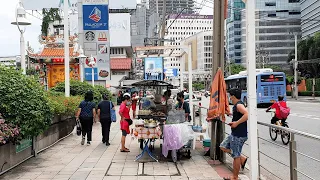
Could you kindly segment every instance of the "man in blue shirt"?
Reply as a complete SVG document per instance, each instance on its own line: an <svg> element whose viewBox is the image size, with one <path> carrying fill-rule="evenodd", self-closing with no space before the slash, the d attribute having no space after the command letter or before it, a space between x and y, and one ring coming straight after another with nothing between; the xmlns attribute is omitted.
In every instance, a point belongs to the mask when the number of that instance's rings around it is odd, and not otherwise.
<svg viewBox="0 0 320 180"><path fill-rule="evenodd" d="M233 164L233 176L223 179L238 180L239 171L241 166L243 170L247 161L247 157L241 155L243 145L248 138L247 135L247 128L248 112L245 107L243 103L240 99L241 99L241 90L239 89L231 89L229 92L232 103L234 104L232 116L233 116L232 120L233 121L228 124L231 126L232 133L221 143L220 148L223 152L230 153L233 159L234 159Z"/></svg>

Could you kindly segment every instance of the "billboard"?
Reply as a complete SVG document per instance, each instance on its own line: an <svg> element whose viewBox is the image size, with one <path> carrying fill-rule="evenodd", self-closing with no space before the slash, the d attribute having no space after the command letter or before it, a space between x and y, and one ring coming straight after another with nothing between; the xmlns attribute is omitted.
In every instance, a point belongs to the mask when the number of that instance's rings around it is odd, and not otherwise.
<svg viewBox="0 0 320 180"><path fill-rule="evenodd" d="M177 77L178 75L178 69L176 68L171 68L169 69L164 69L164 73L166 78L168 78Z"/></svg>
<svg viewBox="0 0 320 180"><path fill-rule="evenodd" d="M110 46L109 23L109 19L108 4L106 4L109 0L83 0L83 23L84 49L84 54L88 57L92 56L96 59L95 80L110 80ZM92 79L90 75L86 74L93 74L86 71L85 79L88 80ZM88 65L85 66L88 67Z"/></svg>
<svg viewBox="0 0 320 180"><path fill-rule="evenodd" d="M144 61L144 79L147 80L164 80L163 65L163 58L161 57L156 57L158 58L151 57L153 58L145 58Z"/></svg>
<svg viewBox="0 0 320 180"><path fill-rule="evenodd" d="M109 24L111 41L111 47L130 47L131 45L131 40L130 21L130 14L128 13L110 13L109 16L110 19Z"/></svg>
<svg viewBox="0 0 320 180"><path fill-rule="evenodd" d="M23 5L26 10L41 10L44 8L61 8L64 0L22 0ZM138 3L134 0L82 0L83 4L110 4L110 9L136 9L136 4ZM77 1L79 0L69 0L69 5L70 9L75 10L77 10Z"/></svg>
<svg viewBox="0 0 320 180"><path fill-rule="evenodd" d="M108 19L109 19L108 6L109 5L83 5L83 30L109 30Z"/></svg>

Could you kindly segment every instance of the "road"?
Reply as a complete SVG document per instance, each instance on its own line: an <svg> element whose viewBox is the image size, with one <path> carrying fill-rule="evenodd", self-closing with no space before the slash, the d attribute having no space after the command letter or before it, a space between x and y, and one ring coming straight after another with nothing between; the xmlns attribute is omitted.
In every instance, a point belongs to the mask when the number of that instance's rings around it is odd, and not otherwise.
<svg viewBox="0 0 320 180"><path fill-rule="evenodd" d="M261 152L260 157L261 166L267 169L271 172L277 176L272 175L262 168L261 167L261 172L266 179L281 179L285 180L290 179L289 163L289 150L284 148L289 148L289 146L280 147L263 140L263 139L271 141L269 134L269 128L259 125L258 126L258 130L260 139L259 142L259 147ZM313 103L293 101L289 101L288 104L291 109L291 113L287 121L290 128L298 130L312 134L320 136L320 103ZM312 157L320 160L320 141L318 141L299 136L295 136L297 144L297 151ZM320 180L320 175L319 171L320 167L320 162L315 161L302 156L298 154L298 165L297 169L305 174L306 174L314 179ZM271 114L265 112L265 108L258 108L258 121L262 122L269 123L271 118ZM243 151L244 154L249 155L249 146L245 144ZM280 137L278 135L278 139L274 142L279 145L283 146L282 142ZM300 180L309 179L298 173L298 179ZM226 125L226 132L230 134L230 127ZM272 158L286 165L283 165L271 159ZM227 119L227 121L231 121L231 119ZM266 154L267 156L263 155L262 153Z"/></svg>

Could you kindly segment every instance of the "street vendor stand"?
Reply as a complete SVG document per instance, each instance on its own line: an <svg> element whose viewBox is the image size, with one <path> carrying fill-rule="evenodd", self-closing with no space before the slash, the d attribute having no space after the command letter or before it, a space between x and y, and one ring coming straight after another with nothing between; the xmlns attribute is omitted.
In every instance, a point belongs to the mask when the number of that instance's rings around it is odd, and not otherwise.
<svg viewBox="0 0 320 180"><path fill-rule="evenodd" d="M167 100L166 100L165 104L161 104L161 102L156 102L154 106L148 106L148 104L146 109L145 104L141 96L140 98L139 105L138 121L137 119L136 123L136 127L133 132L135 137L140 140L140 148L143 150L141 154L138 155L136 160L140 159L144 153L148 153L151 158L157 161L157 159L153 156L152 151L154 149L154 145L152 146L157 139L163 139L163 142L160 141L160 146L161 152L166 158L170 150L171 152L171 157L174 162L177 162L179 152L187 152L187 157L191 157L190 151L192 143L189 139L193 139L193 132L191 127L188 123L184 123L185 121L185 117L184 112L177 110L173 110L169 111ZM173 85L163 81L153 80L146 80L132 84L132 86L138 87L141 90L146 91L150 89L156 90L154 96L162 96L163 92L172 89Z"/></svg>

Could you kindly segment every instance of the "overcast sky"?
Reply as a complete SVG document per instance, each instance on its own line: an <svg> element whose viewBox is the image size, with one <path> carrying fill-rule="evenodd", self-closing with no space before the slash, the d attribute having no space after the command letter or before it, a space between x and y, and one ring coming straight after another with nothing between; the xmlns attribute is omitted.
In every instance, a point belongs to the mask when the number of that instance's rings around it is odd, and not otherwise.
<svg viewBox="0 0 320 180"><path fill-rule="evenodd" d="M19 0L10 0L3 3L0 7L0 22L1 26L0 31L0 57L7 56L14 56L20 54L20 35L18 30L16 26L10 24L15 19L15 9ZM38 51L40 47L38 40L38 36L40 35L41 31L41 20L35 18L28 14L27 18L31 21L32 25L27 27L24 35L26 44L29 40L30 45L36 51ZM208 0L203 8L201 9L200 14L213 14L212 9L205 6L211 6L212 8L213 4ZM195 5L200 6L202 0L197 0L198 3ZM139 2L141 0L136 0Z"/></svg>

